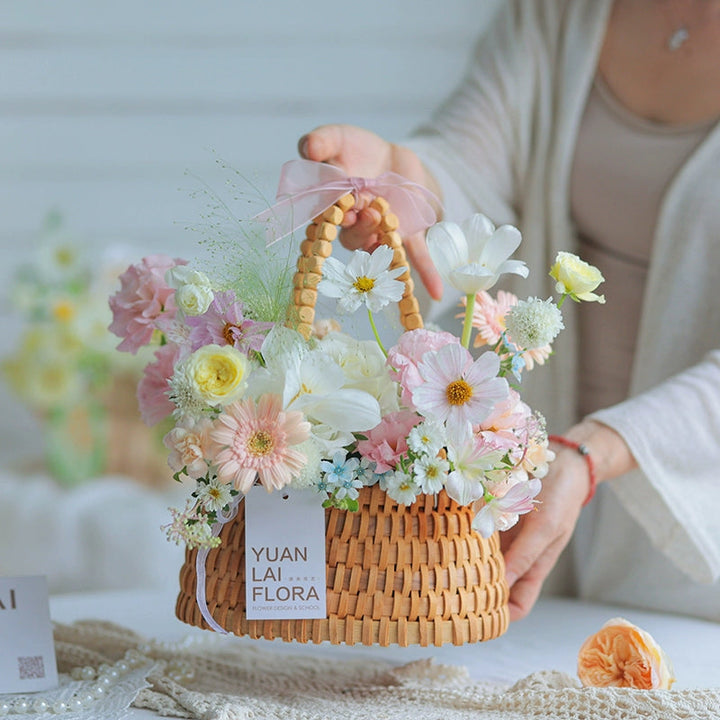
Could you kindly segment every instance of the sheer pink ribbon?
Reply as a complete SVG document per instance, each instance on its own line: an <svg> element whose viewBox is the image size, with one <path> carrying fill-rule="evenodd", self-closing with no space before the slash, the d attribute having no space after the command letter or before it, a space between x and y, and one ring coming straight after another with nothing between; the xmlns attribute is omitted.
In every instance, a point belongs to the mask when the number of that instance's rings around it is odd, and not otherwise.
<svg viewBox="0 0 720 720"><path fill-rule="evenodd" d="M200 611L202 616L213 631L222 634L228 634L228 632L218 624L212 616L207 605L206 590L206 565L207 559L210 549L206 547L198 549L195 566L196 572L196 602ZM223 515L222 511L217 512L217 521L212 528L212 533L213 537L217 537L225 524L235 518L239 507L240 502L244 499L244 495L240 494L235 498L230 507L227 515Z"/></svg>
<svg viewBox="0 0 720 720"><path fill-rule="evenodd" d="M359 193L366 192L386 199L399 220L399 231L404 237L423 230L436 222L436 213L432 204L441 205L436 196L424 187L390 171L374 178L349 177L343 170L331 165L302 159L287 161L282 167L276 199L276 204L254 217L254 221L266 223L266 236L268 245L288 235L303 226L348 193L354 193L356 201Z"/></svg>

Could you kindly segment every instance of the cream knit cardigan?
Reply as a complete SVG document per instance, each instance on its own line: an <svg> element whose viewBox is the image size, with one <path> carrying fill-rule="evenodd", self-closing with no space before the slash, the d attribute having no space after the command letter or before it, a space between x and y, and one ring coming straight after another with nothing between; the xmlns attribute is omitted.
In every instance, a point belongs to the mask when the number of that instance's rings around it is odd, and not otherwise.
<svg viewBox="0 0 720 720"><path fill-rule="evenodd" d="M646 532L655 550L661 551L695 582L712 583L720 576L720 259L720 124L676 175L664 199L657 225L632 376L631 399L593 415L623 435L641 468L611 482L624 509ZM521 296L549 296L551 289L546 273L558 250L573 250L575 239L569 211L569 175L577 132L593 77L612 0L504 0L503 7L479 45L463 82L408 146L416 151L442 184L447 219L460 220L480 210L499 223L509 222L520 226L524 239L518 255L532 268L530 278L510 287ZM575 421L575 324L572 303L563 305L566 328L548 365L527 375L523 395L546 415L552 432L561 432ZM720 594L713 588L716 609L699 611L720 621ZM610 592L603 600L627 600ZM591 541L601 542L602 532Z"/></svg>

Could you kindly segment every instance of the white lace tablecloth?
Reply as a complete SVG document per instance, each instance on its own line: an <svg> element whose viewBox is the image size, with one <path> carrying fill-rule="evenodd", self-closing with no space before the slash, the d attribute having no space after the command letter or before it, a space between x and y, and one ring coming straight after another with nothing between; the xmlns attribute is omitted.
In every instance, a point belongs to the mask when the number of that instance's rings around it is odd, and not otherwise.
<svg viewBox="0 0 720 720"><path fill-rule="evenodd" d="M720 656L720 624L673 616L551 598L542 599L529 618L512 625L503 637L485 644L438 648L381 648L317 646L218 636L183 625L173 617L174 592L121 592L57 596L51 601L51 615L56 622L67 623L90 618L108 620L164 643L184 642L183 646L155 644L156 657L173 657L173 653L194 652L200 666L208 667L204 687L215 690L204 695L190 692L168 682L161 683L171 716L186 712L185 717L206 717L215 720L243 718L325 718L364 717L382 697L385 718L414 717L424 703L427 717L508 719L523 716L523 702L560 702L563 707L533 715L539 718L605 718L616 698L607 691L579 690L574 681L576 653L583 640L611 617L622 615L652 633L674 662L677 681L671 694L656 693L643 710L648 718L720 717ZM275 687L275 676L288 677L288 691L264 698L264 690L253 696L253 673ZM240 705L226 705L229 667L238 669L237 686L244 694ZM323 688L314 711L307 692L297 690L310 682ZM342 680L349 688L353 671L363 683L355 697L335 685ZM124 717L133 719L158 717L157 713L131 707ZM590 715L574 715L569 711L580 702L596 708ZM208 666L207 652L225 656L226 665ZM516 685L492 708L493 693ZM444 676L448 691L441 693L436 683ZM399 702L407 703L407 716L397 710ZM643 717L626 709L620 717ZM627 696L628 708L638 701ZM431 665L410 662L433 660ZM150 707L157 707L157 700L149 700Z"/></svg>

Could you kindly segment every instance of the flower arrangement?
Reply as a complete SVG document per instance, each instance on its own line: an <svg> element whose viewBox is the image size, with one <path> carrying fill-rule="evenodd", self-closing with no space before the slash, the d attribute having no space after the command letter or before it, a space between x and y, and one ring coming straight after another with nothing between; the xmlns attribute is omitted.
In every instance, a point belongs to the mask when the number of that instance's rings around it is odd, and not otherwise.
<svg viewBox="0 0 720 720"><path fill-rule="evenodd" d="M109 258L99 263L91 263L80 244L65 230L59 213L52 213L47 216L38 247L30 262L18 268L8 289L8 296L23 325L17 348L2 361L2 371L11 388L42 421L45 431L47 467L63 484L72 484L97 475L104 469L107 461L106 412L106 397L117 377L127 377L129 382L137 382L145 358L132 359L115 352L115 338L106 329L111 318L106 299L117 281L118 264Z"/></svg>
<svg viewBox="0 0 720 720"><path fill-rule="evenodd" d="M516 524L519 515L532 510L553 453L549 450L544 420L523 402L517 388L524 370L545 361L554 338L563 327L561 309L551 300L520 300L503 293L494 302L487 293L504 273L528 276L526 265L510 258L522 240L518 230L509 226L495 227L485 216L476 214L461 226L444 221L431 226L426 237L431 256L444 280L464 294L466 308L461 336L429 328L404 331L393 346L386 350L376 329L373 314L404 297L403 268L392 268L393 250L381 244L372 253L356 250L347 264L327 256L317 292L336 301L338 318L365 307L375 339L359 339L341 331L336 318L314 322L309 339L294 328L291 284L280 282L252 286L220 280L182 260L156 255L131 266L121 277L121 290L109 300L114 316L111 328L122 340L119 347L132 353L149 344L155 348L155 360L147 366L138 393L143 417L151 424L171 415L176 423L164 439L176 480L188 477L194 482L185 508L174 510L167 537L195 548L220 544L212 529L257 482L270 493L287 487L315 490L324 506L356 511L360 489L377 483L397 504L410 505L422 495L434 495L444 490L452 499L475 510L474 528L485 537ZM586 296L603 278L569 253L559 258L554 272L562 275L562 298ZM473 329L477 331L475 344L490 345L475 358L469 349ZM596 282L593 288L586 288L589 272Z"/></svg>

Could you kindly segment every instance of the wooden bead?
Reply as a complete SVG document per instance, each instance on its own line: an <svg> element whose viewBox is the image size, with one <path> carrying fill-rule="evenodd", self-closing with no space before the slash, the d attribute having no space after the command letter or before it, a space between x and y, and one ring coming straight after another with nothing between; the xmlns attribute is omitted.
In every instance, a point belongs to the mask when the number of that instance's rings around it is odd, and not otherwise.
<svg viewBox="0 0 720 720"><path fill-rule="evenodd" d="M310 306L314 307L316 305L317 297L317 290L310 288L304 288L300 289L295 289L293 295L295 306Z"/></svg>
<svg viewBox="0 0 720 720"><path fill-rule="evenodd" d="M326 221L336 225L340 224L342 221L344 216L344 212L340 208L335 205L333 205L323 212L323 217Z"/></svg>
<svg viewBox="0 0 720 720"><path fill-rule="evenodd" d="M407 265L407 256L405 251L403 247L398 247L393 249L393 259L391 263L391 267L394 268Z"/></svg>
<svg viewBox="0 0 720 720"><path fill-rule="evenodd" d="M399 225L399 220L397 216L393 213L388 213L383 216L380 225L381 230L386 231L396 231Z"/></svg>
<svg viewBox="0 0 720 720"><path fill-rule="evenodd" d="M374 198L370 204L370 207L378 211L381 215L385 215L389 209L389 203L383 198L378 196Z"/></svg>
<svg viewBox="0 0 720 720"><path fill-rule="evenodd" d="M311 325L314 319L315 311L314 307L306 306L297 306L296 309L296 314L297 318L300 323L306 323Z"/></svg>
<svg viewBox="0 0 720 720"><path fill-rule="evenodd" d="M381 241L385 244L393 248L402 246L402 238L398 232L394 230L383 233L381 237Z"/></svg>
<svg viewBox="0 0 720 720"><path fill-rule="evenodd" d="M338 230L337 225L328 222L324 222L318 226L316 235L316 239L328 240L329 241L335 240L338 234Z"/></svg>
<svg viewBox="0 0 720 720"><path fill-rule="evenodd" d="M316 288L318 284L322 278L321 272L308 272L303 275L304 278L302 287L312 288Z"/></svg>
<svg viewBox="0 0 720 720"><path fill-rule="evenodd" d="M399 301L399 308L402 315L410 315L419 313L419 305L417 299L413 296L408 296L410 297L405 297Z"/></svg>
<svg viewBox="0 0 720 720"><path fill-rule="evenodd" d="M303 240L300 246L300 251L303 256L309 256L313 254L312 252L313 248L314 240L307 238Z"/></svg>
<svg viewBox="0 0 720 720"><path fill-rule="evenodd" d="M418 312L411 315L407 315L402 318L402 323L406 330L410 330L419 329L423 328L423 321L421 316Z"/></svg>
<svg viewBox="0 0 720 720"><path fill-rule="evenodd" d="M312 254L325 258L329 257L332 252L332 242L325 240L316 240L313 246L312 250Z"/></svg>
<svg viewBox="0 0 720 720"><path fill-rule="evenodd" d="M344 212L345 212L355 206L355 199L352 193L347 194L334 203Z"/></svg>
<svg viewBox="0 0 720 720"><path fill-rule="evenodd" d="M306 229L306 238L310 240L315 240L317 236L317 229L318 225L313 222L308 225Z"/></svg>
<svg viewBox="0 0 720 720"><path fill-rule="evenodd" d="M295 329L307 340L311 337L312 331L312 323L303 323L301 322L296 325Z"/></svg>
<svg viewBox="0 0 720 720"><path fill-rule="evenodd" d="M312 256L304 259L305 265L304 269L306 273L322 273L322 269L324 258L317 256Z"/></svg>
<svg viewBox="0 0 720 720"><path fill-rule="evenodd" d="M413 294L415 285L413 278L409 276L409 277L402 279L405 284L405 289L402 297L407 297Z"/></svg>

